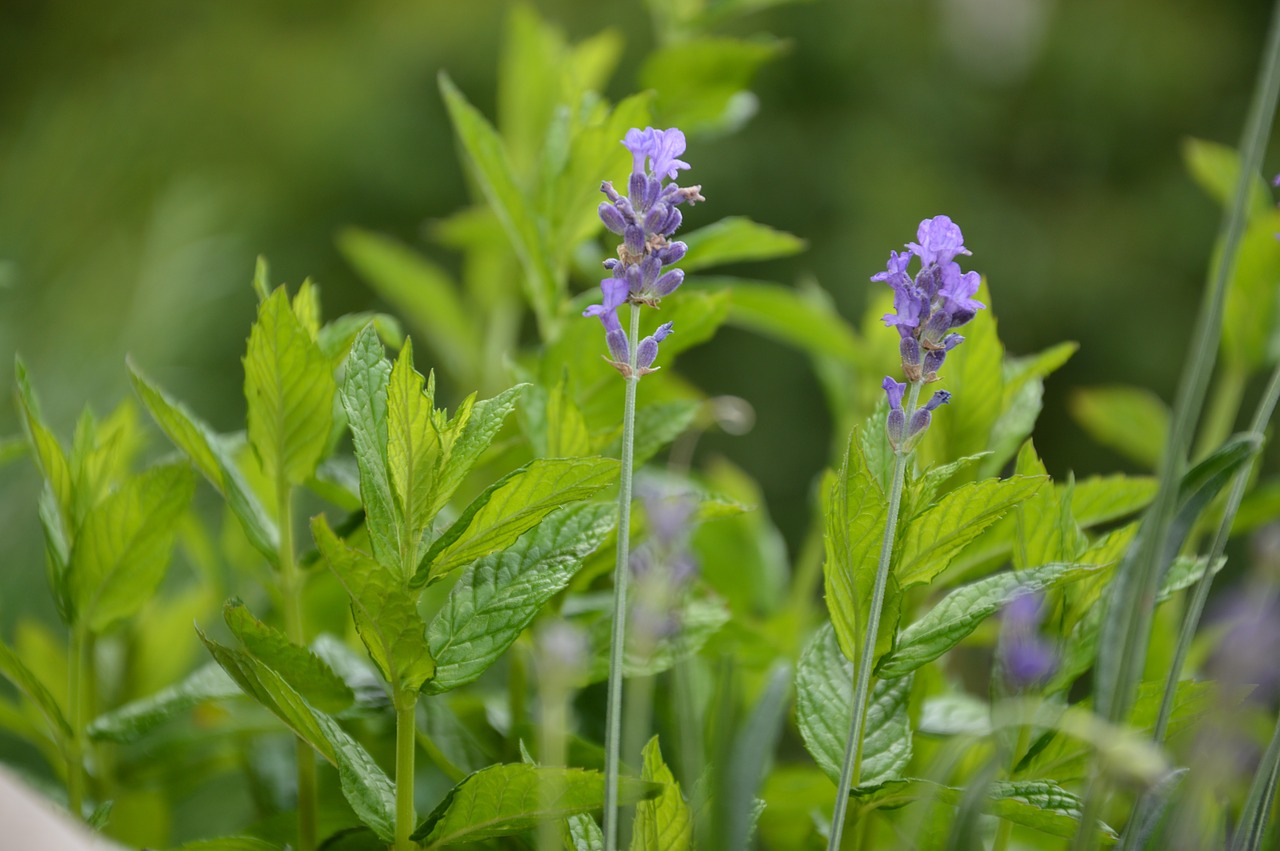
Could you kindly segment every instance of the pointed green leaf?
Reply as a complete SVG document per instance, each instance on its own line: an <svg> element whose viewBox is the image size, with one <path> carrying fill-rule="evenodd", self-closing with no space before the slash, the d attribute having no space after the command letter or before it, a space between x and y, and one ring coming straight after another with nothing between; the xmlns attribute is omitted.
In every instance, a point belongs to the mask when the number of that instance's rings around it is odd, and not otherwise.
<svg viewBox="0 0 1280 851"><path fill-rule="evenodd" d="M433 516L430 510L431 491L440 465L449 452L434 406L434 378L429 382L414 368L412 343L407 339L391 371L386 393L388 442L386 451L389 476L400 520L401 558L411 557L412 544L405 550L407 542L415 542ZM407 574L411 566L402 563L399 568Z"/></svg>
<svg viewBox="0 0 1280 851"><path fill-rule="evenodd" d="M543 820L560 818L599 809L603 804L604 778L600 773L573 768L541 767L525 764L501 764L482 769L470 775L453 788L414 833L413 838L423 844L424 851L456 844L471 843L530 830ZM660 794L661 789L658 785L622 778L620 800L625 805Z"/></svg>
<svg viewBox="0 0 1280 851"><path fill-rule="evenodd" d="M608 458L588 457L564 459L536 459L504 477L479 495L462 514L433 544L421 562L413 581L415 585L433 582L455 569L509 545L553 510L568 503L587 498L612 482L617 474L618 462Z"/></svg>
<svg viewBox="0 0 1280 851"><path fill-rule="evenodd" d="M273 565L278 565L278 532L274 522L266 512L219 436L206 424L197 418L183 405L173 399L141 373L135 365L128 363L135 389L156 423L225 499L240 523L250 543Z"/></svg>
<svg viewBox="0 0 1280 851"><path fill-rule="evenodd" d="M347 733L328 715L312 707L273 669L249 653L219 644L200 632L200 636L216 660L247 693L278 717L298 736L338 769L343 794L361 821L375 831L382 840L389 842L394 838L395 793L393 784L360 744Z"/></svg>
<svg viewBox="0 0 1280 851"><path fill-rule="evenodd" d="M940 656L970 634L985 619L1001 609L1020 593L1045 590L1082 579L1101 569L1097 565L1058 563L990 576L959 588L945 596L922 618L901 631L896 647L878 665L877 674L887 677L901 677Z"/></svg>
<svg viewBox="0 0 1280 851"><path fill-rule="evenodd" d="M592 454L592 440L585 417L575 402L568 386L568 375L567 370L559 381L546 397L546 438L545 457L572 457Z"/></svg>
<svg viewBox="0 0 1280 851"><path fill-rule="evenodd" d="M69 579L79 619L95 632L102 632L132 615L152 597L167 569L177 522L185 511L194 491L194 478L187 465L156 467L126 481L122 487L90 510L73 544Z"/></svg>
<svg viewBox="0 0 1280 851"><path fill-rule="evenodd" d="M409 324L423 332L449 374L455 377L469 377L475 374L480 347L473 317L469 315L460 298L457 287L446 271L419 253L388 237L356 228L348 228L339 235L338 246L347 260L378 295L390 302Z"/></svg>
<svg viewBox="0 0 1280 851"><path fill-rule="evenodd" d="M1222 330L1222 351L1228 363L1245 370L1257 370L1273 362L1276 356L1274 335L1277 321L1276 270L1280 265L1280 247L1274 235L1280 228L1280 211L1272 210L1251 222L1240 241L1224 307Z"/></svg>
<svg viewBox="0 0 1280 851"><path fill-rule="evenodd" d="M434 667L424 632L426 626L417 610L416 594L401 584L393 573L362 552L348 547L335 536L323 515L312 519L311 528L318 547L326 562L348 593L357 629L371 657L388 683L398 688L416 690L433 675Z"/></svg>
<svg viewBox="0 0 1280 851"><path fill-rule="evenodd" d="M479 459L492 443L528 385L518 384L486 400L475 401L470 407L470 415L464 417L462 413L467 403L459 407L454 419L449 424L452 431L452 445L445 464L438 472L428 509L433 517L445 506Z"/></svg>
<svg viewBox="0 0 1280 851"><path fill-rule="evenodd" d="M869 468L856 432L851 437L842 467L827 489L828 497L825 507L825 544L824 585L828 610L842 651L851 659L857 659L869 617L869 606L887 520L887 506L884 495ZM877 643L877 652L882 653L888 649L896 624L900 595L897 582L890 575Z"/></svg>
<svg viewBox="0 0 1280 851"><path fill-rule="evenodd" d="M687 133L711 130L730 130L743 123L753 110L742 97L759 67L780 53L783 43L772 40L747 40L725 37L701 36L674 42L650 53L641 70L640 79L642 87L658 92L657 118L662 122L660 126L678 126Z"/></svg>
<svg viewBox="0 0 1280 851"><path fill-rule="evenodd" d="M15 358L15 377L18 390L17 396L23 417L23 421L34 452L34 456L41 473L55 495L62 517L71 519L74 499L71 471L66 457L57 439L44 423L38 400L33 389L24 362L19 358Z"/></svg>
<svg viewBox="0 0 1280 851"><path fill-rule="evenodd" d="M692 815L670 770L663 761L656 735L646 745L642 753L642 780L660 784L663 790L656 798L637 804L630 851L688 851L692 845Z"/></svg>
<svg viewBox="0 0 1280 851"><path fill-rule="evenodd" d="M1012 781L996 781L990 784L988 810L992 815L1051 835L1073 839L1080 830L1082 804L1078 797L1049 780L1016 780ZM1099 821L1098 826L1101 839L1108 844L1114 843L1119 837L1110 827Z"/></svg>
<svg viewBox="0 0 1280 851"><path fill-rule="evenodd" d="M1124 386L1101 386L1089 388L1077 388L1070 397L1069 408L1074 419L1097 441L1149 469L1157 467L1166 442L1169 418L1168 408L1159 397L1144 389Z"/></svg>
<svg viewBox="0 0 1280 851"><path fill-rule="evenodd" d="M806 748L825 773L836 783L839 777L852 718L854 667L842 654L829 624L824 624L815 634L802 653L796 672L796 717ZM880 679L874 685L866 714L861 775L855 793L898 778L911 760L912 742L907 706L912 681L910 676L899 679Z"/></svg>
<svg viewBox="0 0 1280 851"><path fill-rule="evenodd" d="M347 709L354 702L354 694L329 666L309 649L294 644L282 633L256 619L239 600L230 600L224 608L224 618L229 628L245 646L249 653L284 676L287 682L313 706L323 712L333 714Z"/></svg>
<svg viewBox="0 0 1280 851"><path fill-rule="evenodd" d="M96 718L88 727L88 735L95 740L128 743L137 741L157 727L199 705L208 701L233 698L241 695L242 691L220 666L210 662L179 682L145 698L134 701Z"/></svg>
<svg viewBox="0 0 1280 851"><path fill-rule="evenodd" d="M0 640L0 673L16 687L18 691L34 704L44 718L55 741L59 743L69 742L74 735L55 698L43 684L8 645Z"/></svg>
<svg viewBox="0 0 1280 851"><path fill-rule="evenodd" d="M470 104L445 73L439 76L439 85L456 132L481 191L501 223L525 269L524 291L545 335L556 313L561 293L547 257L545 236L528 200L519 187L497 132L482 114Z"/></svg>
<svg viewBox="0 0 1280 851"><path fill-rule="evenodd" d="M1240 173L1240 156L1232 147L1205 140L1188 138L1183 143L1182 153L1185 164L1192 177L1201 188L1225 208L1229 207L1235 192ZM1270 189L1261 175L1255 175L1249 188L1249 217L1271 212L1273 208Z"/></svg>
<svg viewBox="0 0 1280 851"><path fill-rule="evenodd" d="M1156 495L1157 483L1155 477L1117 475L1094 476L1076 482L1070 497L1071 512L1082 527L1088 527L1111 522L1129 516L1146 507Z"/></svg>
<svg viewBox="0 0 1280 851"><path fill-rule="evenodd" d="M988 479L964 485L948 493L931 508L908 522L893 572L903 588L929 582L946 568L954 556L1009 510L1034 494L1047 481L1042 477L1015 476L1008 479Z"/></svg>
<svg viewBox="0 0 1280 851"><path fill-rule="evenodd" d="M388 434L387 391L391 368L384 356L384 349L371 323L356 336L345 364L345 376L341 392L341 401L347 416L360 475L360 496L365 508L365 521L374 555L381 564L391 569L399 564L400 541L387 465Z"/></svg>
<svg viewBox="0 0 1280 851"><path fill-rule="evenodd" d="M789 256L803 251L807 246L804 240L791 234L754 222L747 218L733 216L684 234L680 237L689 247L689 252L680 265L689 273L718 265Z"/></svg>
<svg viewBox="0 0 1280 851"><path fill-rule="evenodd" d="M450 592L447 602L428 628L428 641L436 666L436 675L426 688L429 693L444 692L474 680L511 645L547 601L564 589L581 566L584 558L596 549L612 530L616 517L616 506L603 504L587 504L556 511L506 549L481 558L466 570Z"/></svg>
<svg viewBox="0 0 1280 851"><path fill-rule="evenodd" d="M259 307L258 318L251 332L244 361L248 438L268 478L299 485L313 474L327 450L336 386L329 362L293 311L285 287L280 287Z"/></svg>
<svg viewBox="0 0 1280 851"><path fill-rule="evenodd" d="M1055 562L1073 561L1088 544L1070 512L1071 494L1069 490L1061 494L1053 487L1043 487L1014 507L1014 514L1017 533L1013 552L1015 570ZM1036 453L1033 443L1028 439L1018 454L1015 472L1020 476L1048 478L1046 468Z"/></svg>

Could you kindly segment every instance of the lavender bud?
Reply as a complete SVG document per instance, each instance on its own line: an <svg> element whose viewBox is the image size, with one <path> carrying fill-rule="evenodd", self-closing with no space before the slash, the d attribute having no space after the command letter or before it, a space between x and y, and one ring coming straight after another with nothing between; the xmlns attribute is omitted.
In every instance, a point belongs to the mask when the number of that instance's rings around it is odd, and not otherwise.
<svg viewBox="0 0 1280 851"><path fill-rule="evenodd" d="M655 233L660 232L663 224L666 220L670 209L666 204L659 202L648 209L643 222L644 229L648 233Z"/></svg>
<svg viewBox="0 0 1280 851"><path fill-rule="evenodd" d="M902 336L900 344L900 351L903 370L909 381L917 381L921 380L921 356L919 343L914 336Z"/></svg>
<svg viewBox="0 0 1280 851"><path fill-rule="evenodd" d="M627 225L626 221L622 214L615 205L603 201L598 208L598 213L601 220L607 229L615 234L622 235Z"/></svg>
<svg viewBox="0 0 1280 851"><path fill-rule="evenodd" d="M683 242L677 241L675 242L670 242L658 251L658 256L662 265L667 266L677 263L684 257L689 247Z"/></svg>
<svg viewBox="0 0 1280 851"><path fill-rule="evenodd" d="M651 292L658 280L662 265L658 257L649 253L639 265L640 281L639 290L643 293Z"/></svg>
<svg viewBox="0 0 1280 851"><path fill-rule="evenodd" d="M886 431L890 444L895 450L899 448L904 441L906 420L904 412L899 408L890 411L887 416L886 425Z"/></svg>
<svg viewBox="0 0 1280 851"><path fill-rule="evenodd" d="M629 360L629 347L626 333L620 329L607 331L606 338L607 345L614 361L618 363L627 363Z"/></svg>
<svg viewBox="0 0 1280 851"><path fill-rule="evenodd" d="M626 252L634 257L638 257L643 255L645 246L645 231L639 225L628 225L625 229L624 236Z"/></svg>
<svg viewBox="0 0 1280 851"><path fill-rule="evenodd" d="M629 189L628 193L634 205L638 205L640 209L647 209L649 205L646 202L648 180L645 174L641 173L634 173L630 176L629 183Z"/></svg>
<svg viewBox="0 0 1280 851"><path fill-rule="evenodd" d="M937 380L937 373L944 363L946 354L945 350L935 349L927 352L924 357L922 372L925 381L933 381Z"/></svg>
<svg viewBox="0 0 1280 851"><path fill-rule="evenodd" d="M653 335L643 338L639 344L637 352L637 368L642 369L648 369L656 359L659 343L672 333L673 323L667 322L657 328Z"/></svg>
<svg viewBox="0 0 1280 851"><path fill-rule="evenodd" d="M670 207L665 220L659 232L664 235L668 236L675 232L680 226L682 222L682 213L675 207Z"/></svg>
<svg viewBox="0 0 1280 851"><path fill-rule="evenodd" d="M600 191L606 195L612 203L617 204L622 197L617 192L610 181L603 181L601 185Z"/></svg>
<svg viewBox="0 0 1280 851"><path fill-rule="evenodd" d="M665 297L675 291L682 283L684 279L684 271L680 269L673 269L662 275L656 282L653 288L653 292L659 297Z"/></svg>
<svg viewBox="0 0 1280 851"><path fill-rule="evenodd" d="M941 405L949 402L951 395L948 391L941 390L935 393L926 405L913 413L910 420L907 431L907 441L915 441L931 425L931 412Z"/></svg>
<svg viewBox="0 0 1280 851"><path fill-rule="evenodd" d="M926 348L938 348L941 344L941 340L952 327L952 317L944 311L938 309L930 315L923 329L922 340Z"/></svg>

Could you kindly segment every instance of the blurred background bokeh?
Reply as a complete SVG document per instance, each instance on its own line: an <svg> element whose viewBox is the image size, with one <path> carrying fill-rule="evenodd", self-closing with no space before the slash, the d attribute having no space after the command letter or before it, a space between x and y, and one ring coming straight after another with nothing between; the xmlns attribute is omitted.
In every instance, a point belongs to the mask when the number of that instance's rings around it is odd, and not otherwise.
<svg viewBox="0 0 1280 851"><path fill-rule="evenodd" d="M85 403L104 413L129 392L126 353L222 431L243 423L240 358L256 302L249 286L256 254L271 259L273 282L316 279L328 314L381 306L335 247L335 234L351 224L392 235L449 264L449 253L428 241L423 225L466 204L467 187L435 80L445 68L470 99L491 116L505 1L366 0L357 3L125 0L103 5L67 0L8 0L0 6L0 359L21 351L42 394L48 418L65 438ZM920 218L946 212L962 225L975 269L989 277L1002 338L1015 354L1074 339L1082 349L1049 383L1036 444L1054 476L1124 468L1124 460L1088 439L1066 414L1069 388L1104 383L1140 384L1171 400L1219 220L1219 207L1187 178L1180 147L1188 136L1236 144L1256 67L1268 3L1197 0L821 0L764 8L723 28L727 34L780 40L781 53L756 76L738 133L694 138L687 157L710 202L687 216L692 226L739 214L803 236L811 248L795 257L730 271L787 284L815 281L830 292L843 315L857 321L888 251L911 238ZM709 437L699 451L726 453L762 481L772 514L795 547L809 515L813 479L826 460L831 428L821 391L804 355L743 331L726 328L714 343L683 355L680 368L710 393L744 396L759 414L750 435ZM0 471L0 633L22 612L49 615L35 503L39 480L28 462ZM606 94L615 99L639 89L638 63L655 45L651 16L642 1L540 0L532 5L575 40L614 27L627 42L622 63ZM0 394L0 436L19 433L11 392Z"/></svg>

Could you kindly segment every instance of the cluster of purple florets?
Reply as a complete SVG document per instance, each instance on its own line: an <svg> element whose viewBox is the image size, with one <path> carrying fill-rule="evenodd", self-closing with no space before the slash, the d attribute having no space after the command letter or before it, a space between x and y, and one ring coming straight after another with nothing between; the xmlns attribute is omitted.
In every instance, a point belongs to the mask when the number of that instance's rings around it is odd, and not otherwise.
<svg viewBox="0 0 1280 851"><path fill-rule="evenodd" d="M1046 682L1057 666L1057 656L1054 647L1039 633L1044 611L1042 595L1033 591L1023 591L1015 596L1004 609L999 640L999 659L1005 683L1012 691L1020 691Z"/></svg>
<svg viewBox="0 0 1280 851"><path fill-rule="evenodd" d="M900 335L900 350L904 375L912 384L935 382L948 353L965 339L952 330L969 322L985 305L973 298L982 280L976 271L963 272L956 260L956 256L972 254L964 247L961 229L947 216L937 216L920 222L916 242L908 243L904 252L891 251L886 271L872 276L871 280L886 283L894 290L894 312L883 317L886 326L896 327ZM895 448L909 447L930 424L932 411L952 398L947 391L937 391L925 405L914 411L904 411L902 401L907 385L887 376L883 383L890 405L887 426L889 438ZM919 267L914 276L907 271L913 257L920 259Z"/></svg>
<svg viewBox="0 0 1280 851"><path fill-rule="evenodd" d="M668 268L684 257L687 244L669 239L683 221L678 205L703 201L699 186L682 188L674 181L680 170L691 167L678 157L685 152L685 135L678 129L659 130L650 127L630 130L622 142L634 156L627 196L621 196L607 180L600 189L609 200L599 205L599 216L607 229L623 238L615 258L604 261L612 275L601 282L604 303L587 307L583 316L598 316L605 328L611 362L627 378L652 372L659 345L672 331L672 323L666 323L636 345L634 373L631 362L630 341L617 316L617 309L625 303L657 307L661 299L675 291L684 280L683 270Z"/></svg>

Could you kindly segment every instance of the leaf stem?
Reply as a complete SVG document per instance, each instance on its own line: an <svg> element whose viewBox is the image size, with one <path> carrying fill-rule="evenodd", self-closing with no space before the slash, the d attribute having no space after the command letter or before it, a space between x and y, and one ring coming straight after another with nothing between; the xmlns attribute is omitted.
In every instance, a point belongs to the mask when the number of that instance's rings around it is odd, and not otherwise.
<svg viewBox="0 0 1280 851"><path fill-rule="evenodd" d="M837 851L840 847L850 791L858 781L861 767L864 721L870 689L871 670L875 660L875 648L895 538L898 515L900 508L908 453L900 449L895 452L895 461L893 477L888 496L888 515L874 585L867 624L856 674L851 725L846 745L833 816L828 851ZM915 410L921 387L921 382L911 382L904 412L908 421Z"/></svg>
<svg viewBox="0 0 1280 851"><path fill-rule="evenodd" d="M416 820L414 801L416 718L417 691L397 689L395 698L396 716L396 756L395 779L396 812L395 831L395 851L415 851L418 846L411 838Z"/></svg>
<svg viewBox="0 0 1280 851"><path fill-rule="evenodd" d="M66 751L68 808L77 820L82 820L85 785L84 760L84 696L82 691L85 663L86 629L78 623L71 627L68 673L68 703L69 719L72 735Z"/></svg>
<svg viewBox="0 0 1280 851"><path fill-rule="evenodd" d="M638 381L637 368L640 314L638 305L631 303L630 308L630 329L628 339L629 374L624 376L625 384L616 558L614 574L613 621L610 655L606 728L605 789L603 820L604 851L617 851L618 833L619 768L622 726L622 696L624 672L626 601L629 572L629 544L632 491L636 392Z"/></svg>
<svg viewBox="0 0 1280 851"><path fill-rule="evenodd" d="M301 599L301 575L296 563L293 533L293 488L281 475L277 481L279 536L280 591L287 635L293 644L306 646L305 631L303 625ZM300 851L313 851L317 843L316 822L317 785L315 757L310 745L299 738L295 743L297 775L298 821L298 842Z"/></svg>

